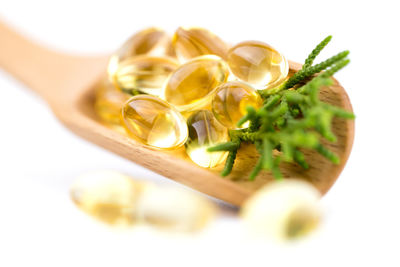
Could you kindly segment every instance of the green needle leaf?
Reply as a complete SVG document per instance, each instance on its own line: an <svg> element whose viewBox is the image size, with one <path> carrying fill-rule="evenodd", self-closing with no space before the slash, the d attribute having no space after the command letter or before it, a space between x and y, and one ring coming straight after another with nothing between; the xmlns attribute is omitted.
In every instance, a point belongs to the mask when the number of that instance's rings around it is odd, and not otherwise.
<svg viewBox="0 0 400 267"><path fill-rule="evenodd" d="M209 152L224 151L228 151L237 150L239 145L237 142L233 142L231 141L229 142L223 143L216 145L212 147L210 147L206 150Z"/></svg>
<svg viewBox="0 0 400 267"><path fill-rule="evenodd" d="M324 40L319 43L307 58L305 61L305 64L303 65L303 69L305 69L309 67L313 64L314 59L318 56L325 46L331 41L332 37L333 36L327 36Z"/></svg>

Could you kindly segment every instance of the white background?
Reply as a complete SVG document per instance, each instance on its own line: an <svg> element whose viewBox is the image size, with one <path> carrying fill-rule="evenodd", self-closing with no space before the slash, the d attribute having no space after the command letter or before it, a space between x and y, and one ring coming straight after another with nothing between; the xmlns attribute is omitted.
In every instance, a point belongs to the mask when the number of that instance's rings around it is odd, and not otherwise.
<svg viewBox="0 0 400 267"><path fill-rule="evenodd" d="M323 200L326 210L324 224L313 237L294 244L284 245L248 238L231 207L222 206L223 214L202 233L192 236L163 233L148 229L114 230L97 223L76 209L69 199L68 189L75 177L88 170L109 169L119 170L140 178L174 184L161 177L80 139L69 132L58 122L44 102L6 73L0 72L0 266L218 266L335 266L359 266L366 264L373 266L399 266L400 211L399 138L399 97L398 68L400 43L398 39L399 19L397 1L233 1L202 0L194 1L91 1L0 0L0 17L26 34L48 46L70 52L83 53L104 53L114 50L132 33L144 27L155 25L172 31L179 25L207 27L231 43L249 39L262 40L274 46L292 60L302 61L315 44L330 33L334 38L320 59L345 49L350 49L351 64L336 76L348 92L356 114L356 136L352 154L342 175Z"/></svg>

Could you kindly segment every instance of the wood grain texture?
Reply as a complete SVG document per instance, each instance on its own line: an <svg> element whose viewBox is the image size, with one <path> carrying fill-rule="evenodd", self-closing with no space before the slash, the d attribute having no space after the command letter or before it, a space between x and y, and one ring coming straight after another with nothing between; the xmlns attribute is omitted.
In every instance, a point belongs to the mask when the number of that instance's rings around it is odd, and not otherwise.
<svg viewBox="0 0 400 267"><path fill-rule="evenodd" d="M68 55L48 50L26 39L0 23L0 66L38 93L48 102L54 113L66 127L85 139L166 177L205 193L238 206L256 190L273 179L270 173L263 172L252 182L247 180L249 174L256 163L258 156L253 146L249 145L241 147L232 175L223 178L218 174L224 166L219 166L213 169L204 169L192 163L185 153L183 148L167 152L149 149L120 133L102 124L97 118L93 110L94 96L94 85L106 68L108 56L96 57L85 57ZM354 136L354 121L349 120L335 119L333 123L333 131L338 137L337 143L326 143L327 147L339 155L341 161L340 165L335 165L313 151L304 151L311 168L307 171L294 164L282 163L282 171L285 178L300 178L311 182L324 194L329 190L340 174L350 154ZM350 101L343 87L335 80L334 85L322 89L321 94L321 99L329 103L343 108L352 112ZM298 64L290 61L290 68L292 73L302 67Z"/></svg>

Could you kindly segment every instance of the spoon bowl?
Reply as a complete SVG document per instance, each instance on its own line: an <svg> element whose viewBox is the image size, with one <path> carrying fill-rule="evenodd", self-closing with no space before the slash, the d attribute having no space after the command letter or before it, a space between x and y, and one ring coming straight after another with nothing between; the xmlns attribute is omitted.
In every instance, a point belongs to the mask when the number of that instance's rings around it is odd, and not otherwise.
<svg viewBox="0 0 400 267"><path fill-rule="evenodd" d="M241 205L245 199L262 186L274 179L270 173L263 172L253 181L248 180L249 175L257 160L258 154L252 145L243 145L239 152L233 171L228 177L222 178L219 174L223 166L210 169L205 169L194 164L185 153L184 148L171 151L165 151L153 150L118 132L101 123L94 111L94 104L95 96L94 91L96 83L105 71L109 56L90 57L69 55L47 49L23 37L0 22L0 67L7 71L40 95L47 102L58 119L69 129L85 139L166 177L202 192L235 205ZM350 154L354 136L354 120L334 119L332 129L338 139L336 143L328 143L324 144L341 158L340 164L335 165L314 151L305 150L304 152L311 169L305 170L294 164L285 163L281 165L284 178L297 178L310 181L323 195L329 190L340 174ZM344 89L335 79L333 85L322 89L320 96L322 100L352 112L351 104ZM291 74L300 69L302 65L289 61Z"/></svg>

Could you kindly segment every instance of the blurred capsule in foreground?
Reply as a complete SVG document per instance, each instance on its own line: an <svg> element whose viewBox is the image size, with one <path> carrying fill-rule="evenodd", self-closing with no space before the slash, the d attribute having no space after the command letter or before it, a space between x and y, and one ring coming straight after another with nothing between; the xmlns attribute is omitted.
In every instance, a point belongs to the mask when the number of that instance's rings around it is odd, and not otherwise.
<svg viewBox="0 0 400 267"><path fill-rule="evenodd" d="M213 219L216 213L216 210L213 204L205 198L193 192L173 187L150 186L145 188L144 192L138 202L138 209L137 213L138 219L146 224L166 230L189 232L197 231L203 228Z"/></svg>
<svg viewBox="0 0 400 267"><path fill-rule="evenodd" d="M173 37L172 42L177 56L180 61L184 62L198 56L206 55L210 55L210 54L219 56L225 59L227 54L228 48L227 44L214 34L207 30L202 28L192 27L189 28L185 27L179 27L176 31Z"/></svg>
<svg viewBox="0 0 400 267"><path fill-rule="evenodd" d="M280 241L285 241L297 239L306 236L316 229L320 222L322 215L321 206L319 201L321 196L318 190L310 184L301 180L288 179L281 181L276 181L266 185L258 191L246 201L241 210L241 216L246 227L253 233L260 236Z"/></svg>
<svg viewBox="0 0 400 267"><path fill-rule="evenodd" d="M142 224L166 230L170 230L178 232L194 232L202 229L216 216L216 208L212 202L197 193L191 191L173 187L161 186L145 181L137 181L126 175L112 171L98 171L85 174L78 177L72 186L70 191L71 197L75 204L82 210L102 222L115 226L130 226L136 224Z"/></svg>
<svg viewBox="0 0 400 267"><path fill-rule="evenodd" d="M136 182L126 175L112 171L96 171L79 176L72 186L70 191L71 197L74 202L81 210L103 222L114 225L132 225L135 221L135 214L138 199L142 192L144 187L142 183Z"/></svg>

